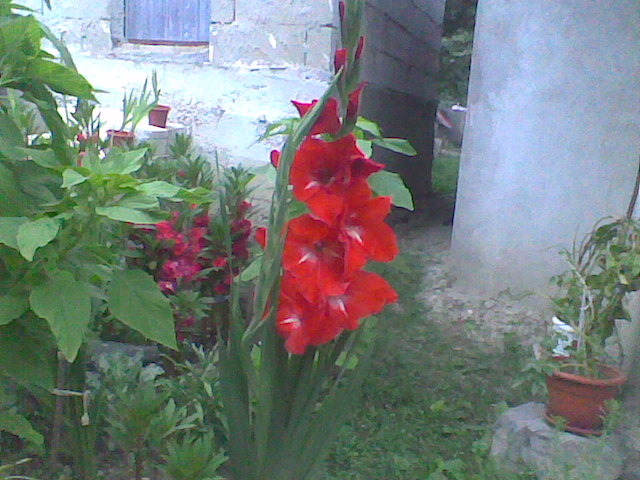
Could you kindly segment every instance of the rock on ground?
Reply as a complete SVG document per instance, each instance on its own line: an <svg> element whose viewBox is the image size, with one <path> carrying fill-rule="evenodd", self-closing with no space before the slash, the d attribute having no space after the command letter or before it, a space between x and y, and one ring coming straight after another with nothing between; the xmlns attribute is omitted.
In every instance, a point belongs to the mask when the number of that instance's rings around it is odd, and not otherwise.
<svg viewBox="0 0 640 480"><path fill-rule="evenodd" d="M624 458L620 437L616 435L588 438L557 430L545 422L544 417L545 406L540 403L527 403L508 410L497 420L491 451L491 455L501 467L508 471L518 472L531 471L541 480L615 480L620 478L623 472Z"/></svg>

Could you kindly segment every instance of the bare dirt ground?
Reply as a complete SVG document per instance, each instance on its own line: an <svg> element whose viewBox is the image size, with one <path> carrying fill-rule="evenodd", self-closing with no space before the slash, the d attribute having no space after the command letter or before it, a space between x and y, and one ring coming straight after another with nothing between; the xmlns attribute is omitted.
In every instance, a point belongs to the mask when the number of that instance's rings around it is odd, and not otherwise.
<svg viewBox="0 0 640 480"><path fill-rule="evenodd" d="M451 242L452 225L450 225L454 199L450 196L432 196L429 201L430 207L428 211L412 213L396 212L392 218L392 222L401 240L404 251L410 254L417 254L424 275L423 288L420 297L431 312L433 318L445 321L454 328L463 330L479 344L484 344L490 350L503 348L505 336L514 336L525 345L529 346L539 341L544 333L547 315L530 306L526 294L518 296L509 291L504 291L488 297L479 295L464 289L459 286L452 271Z"/></svg>

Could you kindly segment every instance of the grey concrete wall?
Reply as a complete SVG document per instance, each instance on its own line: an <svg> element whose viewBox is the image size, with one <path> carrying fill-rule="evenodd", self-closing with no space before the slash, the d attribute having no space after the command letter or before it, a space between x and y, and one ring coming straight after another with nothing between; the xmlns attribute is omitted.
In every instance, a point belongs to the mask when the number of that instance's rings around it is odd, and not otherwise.
<svg viewBox="0 0 640 480"><path fill-rule="evenodd" d="M363 99L363 115L380 123L386 136L406 138L418 149L418 156L413 158L387 152L380 149L376 153L376 158L388 164L391 169L400 173L411 190L419 207L425 206L430 189L433 145L433 129L437 100L437 78L439 67L441 30L445 0L416 0L399 2L391 0L368 0L366 11L367 45L363 77L368 83Z"/></svg>
<svg viewBox="0 0 640 480"><path fill-rule="evenodd" d="M570 248L575 239L580 240L596 221L604 216L624 214L632 190L640 151L640 7L638 0L619 0L605 3L589 0L479 0L470 83L468 111L460 173L452 246L459 280L477 290L494 292L509 288L522 291L545 291L550 276L566 268L557 252L562 248Z"/></svg>

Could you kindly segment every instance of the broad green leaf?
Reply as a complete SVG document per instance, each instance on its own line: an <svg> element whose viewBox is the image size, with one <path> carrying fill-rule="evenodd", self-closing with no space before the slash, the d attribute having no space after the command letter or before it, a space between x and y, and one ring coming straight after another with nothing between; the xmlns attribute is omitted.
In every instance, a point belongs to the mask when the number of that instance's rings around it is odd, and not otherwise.
<svg viewBox="0 0 640 480"><path fill-rule="evenodd" d="M44 246L51 242L57 235L60 227L60 222L52 218L45 217L32 221L26 222L19 227L17 234L17 241L20 252L27 260L32 261L36 250L40 247Z"/></svg>
<svg viewBox="0 0 640 480"><path fill-rule="evenodd" d="M139 210L118 206L113 206L109 207L97 207L95 210L98 215L107 217L113 220L137 224L152 224L160 222L161 219L152 216L145 212Z"/></svg>
<svg viewBox="0 0 640 480"><path fill-rule="evenodd" d="M372 143L370 140L357 139L357 144L367 157L371 157L373 152Z"/></svg>
<svg viewBox="0 0 640 480"><path fill-rule="evenodd" d="M6 295L4 296L0 296L0 325L6 325L22 315L28 310L29 304L26 297L17 295Z"/></svg>
<svg viewBox="0 0 640 480"><path fill-rule="evenodd" d="M95 100L93 93L93 88L87 80L81 75L75 71L65 66L55 62L43 59L35 59L30 66L31 73L34 77L48 85L53 91L63 94L91 100Z"/></svg>
<svg viewBox="0 0 640 480"><path fill-rule="evenodd" d="M4 375L21 385L28 387L36 386L50 391L54 384L53 352L49 337L45 338L28 329L18 320L0 328L0 375ZM34 325L29 322L29 326Z"/></svg>
<svg viewBox="0 0 640 480"><path fill-rule="evenodd" d="M177 186L167 182L161 181L154 181L142 184L135 189L142 193L153 196L163 198L173 198L179 193L181 189Z"/></svg>
<svg viewBox="0 0 640 480"><path fill-rule="evenodd" d="M24 217L0 217L0 243L4 244L11 248L18 249L17 233L21 225L29 221Z"/></svg>
<svg viewBox="0 0 640 480"><path fill-rule="evenodd" d="M18 187L18 178L14 171L3 164L0 159L0 215L5 216L19 216L24 214L28 203L25 195Z"/></svg>
<svg viewBox="0 0 640 480"><path fill-rule="evenodd" d="M383 148L399 153L409 156L413 156L417 155L417 152L410 143L410 142L405 139L395 138L379 138L372 140L373 144L377 145Z"/></svg>
<svg viewBox="0 0 640 480"><path fill-rule="evenodd" d="M381 137L382 133L378 124L370 120L363 117L358 117L356 124L356 128L363 130L377 137Z"/></svg>
<svg viewBox="0 0 640 480"><path fill-rule="evenodd" d="M117 271L113 276L108 292L108 305L112 314L119 320L131 328L141 333L149 339L155 341L173 349L177 349L174 321L170 302L161 292L153 277L140 270Z"/></svg>
<svg viewBox="0 0 640 480"><path fill-rule="evenodd" d="M37 445L42 445L44 441L43 436L34 429L29 421L23 416L11 411L0 412L0 431L5 431Z"/></svg>
<svg viewBox="0 0 640 480"><path fill-rule="evenodd" d="M66 271L56 271L51 274L46 282L32 290L30 297L30 304L33 311L48 322L50 327L56 338L59 349L69 362L73 362L84 339L86 330L91 320L91 293L88 284L77 281L71 273Z"/></svg>
<svg viewBox="0 0 640 480"><path fill-rule="evenodd" d="M35 149L23 148L19 150L24 154L24 156L38 165L42 166L42 167L55 169L61 167L62 165L56 156L55 152L52 150L43 150Z"/></svg>
<svg viewBox="0 0 640 480"><path fill-rule="evenodd" d="M62 188L68 188L82 183L89 178L72 169L66 169L63 173L63 179Z"/></svg>
<svg viewBox="0 0 640 480"><path fill-rule="evenodd" d="M369 182L371 187L378 196L391 196L394 205L400 207L410 210L414 209L413 199L411 193L405 185L402 179L398 174L383 170L369 176Z"/></svg>
<svg viewBox="0 0 640 480"><path fill-rule="evenodd" d="M0 142L0 154L4 155L7 157L15 160L19 158L19 152L18 147L22 147L24 144L24 140L20 131L11 117L0 109L0 138L3 138Z"/></svg>
<svg viewBox="0 0 640 480"><path fill-rule="evenodd" d="M107 174L117 174L126 175L136 171L142 167L143 160L147 150L146 148L139 149L128 151L123 151L119 149L113 149L108 156L102 163L102 173Z"/></svg>
<svg viewBox="0 0 640 480"><path fill-rule="evenodd" d="M205 188L201 187L197 187L192 189L183 189L178 193L177 198L186 202L191 203L200 204L204 204L213 202L214 198L213 193L209 190Z"/></svg>
<svg viewBox="0 0 640 480"><path fill-rule="evenodd" d="M133 195L129 195L119 200L115 206L141 210L157 209L159 208L159 204L158 200L155 196L151 196L142 194L135 194Z"/></svg>

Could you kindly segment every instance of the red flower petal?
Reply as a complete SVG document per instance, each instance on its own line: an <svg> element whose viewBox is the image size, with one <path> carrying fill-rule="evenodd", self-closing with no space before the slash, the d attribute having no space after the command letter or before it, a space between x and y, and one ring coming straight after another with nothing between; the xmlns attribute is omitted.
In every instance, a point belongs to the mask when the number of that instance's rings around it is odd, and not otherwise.
<svg viewBox="0 0 640 480"><path fill-rule="evenodd" d="M280 161L281 156L281 152L277 150L272 150L270 154L270 160L272 165L276 168L278 168Z"/></svg>
<svg viewBox="0 0 640 480"><path fill-rule="evenodd" d="M264 227L257 227L254 234L255 239L262 248L264 249L266 248L267 236L267 229Z"/></svg>
<svg viewBox="0 0 640 480"><path fill-rule="evenodd" d="M361 271L355 274L343 295L329 297L328 302L330 315L335 321L346 329L354 330L358 328L360 320L381 311L387 304L397 302L398 294L384 278L371 272Z"/></svg>
<svg viewBox="0 0 640 480"><path fill-rule="evenodd" d="M334 142L328 142L315 138L308 138L301 146L295 158L291 171L290 181L293 186L295 195L298 200L305 202L314 195L320 192L337 195L343 195L350 187L354 164L359 164L366 161L364 154L357 146L356 139L352 134ZM358 166L355 171L359 175L366 170Z"/></svg>
<svg viewBox="0 0 640 480"><path fill-rule="evenodd" d="M333 340L342 332L343 328L334 319L327 315L327 309L320 296L315 294L311 300L301 293L299 280L285 273L281 285L280 305L277 316L277 327L280 334L286 338L285 347L292 354L304 354L308 346L317 346Z"/></svg>
<svg viewBox="0 0 640 480"><path fill-rule="evenodd" d="M334 98L330 98L327 103L324 111L320 115L316 123L311 130L310 135L317 135L327 133L333 135L337 134L341 128L341 122L339 116L339 106L337 100ZM301 117L303 117L317 104L318 100L314 100L310 103L304 103L295 101L291 101L298 111Z"/></svg>
<svg viewBox="0 0 640 480"><path fill-rule="evenodd" d="M335 72L337 73L341 68L346 67L348 56L348 50L346 49L338 49L335 54L334 60L334 64Z"/></svg>
<svg viewBox="0 0 640 480"><path fill-rule="evenodd" d="M349 94L346 115L346 119L355 119L357 118L361 100L362 92L365 86L365 83L361 83L354 91Z"/></svg>
<svg viewBox="0 0 640 480"><path fill-rule="evenodd" d="M343 243L338 239L338 231L329 227L325 223L315 219L308 215L304 215L289 222L286 242L283 254L283 269L299 279L300 283L311 288L316 288L327 294L339 294L343 292L345 286L343 277L344 271L344 258L345 252Z"/></svg>

